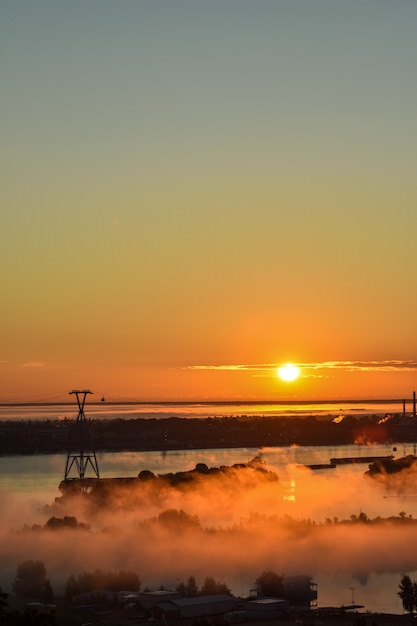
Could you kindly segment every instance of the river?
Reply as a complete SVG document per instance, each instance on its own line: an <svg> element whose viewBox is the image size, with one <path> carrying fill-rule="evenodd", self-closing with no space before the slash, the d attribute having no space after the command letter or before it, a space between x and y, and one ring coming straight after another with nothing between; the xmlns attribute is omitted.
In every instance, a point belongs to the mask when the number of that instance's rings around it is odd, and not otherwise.
<svg viewBox="0 0 417 626"><path fill-rule="evenodd" d="M227 402L133 402L126 403L109 402L104 399L92 402L88 395L85 410L87 417L98 419L129 418L139 417L148 419L173 417L186 418L202 418L218 416L263 415L274 416L343 415L389 414L402 413L405 405L406 413L411 413L413 409L412 400L351 400L327 401L301 401ZM76 418L78 411L76 401L58 404L0 404L0 420L31 419L53 419Z"/></svg>

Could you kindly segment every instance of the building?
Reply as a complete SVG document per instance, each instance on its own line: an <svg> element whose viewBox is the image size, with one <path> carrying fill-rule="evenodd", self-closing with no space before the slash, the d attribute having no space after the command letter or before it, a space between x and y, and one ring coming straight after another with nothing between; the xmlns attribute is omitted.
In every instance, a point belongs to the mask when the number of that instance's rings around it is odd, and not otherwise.
<svg viewBox="0 0 417 626"><path fill-rule="evenodd" d="M281 618L289 613L289 602L283 598L272 598L265 597L252 600L245 603L245 607L249 620L258 619L263 620L268 619Z"/></svg>
<svg viewBox="0 0 417 626"><path fill-rule="evenodd" d="M225 614L233 610L235 602L234 598L227 594L214 594L216 595L200 596L174 599L170 600L162 599L153 606L148 609L146 613L149 617L162 620L171 619L178 619L197 618Z"/></svg>
<svg viewBox="0 0 417 626"><path fill-rule="evenodd" d="M170 590L157 590L159 591L141 592L136 593L136 601L141 605L145 612L154 607L160 603L164 603L176 600L182 598L181 593L176 591Z"/></svg>
<svg viewBox="0 0 417 626"><path fill-rule="evenodd" d="M285 576L283 579L283 595L290 605L293 606L305 608L309 608L317 606L317 584L313 582L312 577L305 575L299 575L297 576Z"/></svg>

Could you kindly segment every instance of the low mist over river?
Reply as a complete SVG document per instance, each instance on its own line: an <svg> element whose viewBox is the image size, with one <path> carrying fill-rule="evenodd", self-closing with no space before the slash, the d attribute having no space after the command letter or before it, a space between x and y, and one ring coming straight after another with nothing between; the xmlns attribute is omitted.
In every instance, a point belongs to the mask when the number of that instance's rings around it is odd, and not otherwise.
<svg viewBox="0 0 417 626"><path fill-rule="evenodd" d="M63 588L70 574L99 568L105 571L127 569L138 572L143 584L152 588L171 587L193 574L200 583L208 574L225 583L238 595L248 595L256 577L266 569L285 575L308 574L318 583L319 606L350 604L353 587L356 602L373 611L402 612L401 602L396 594L402 574L417 572L417 535L415 526L396 521L384 524L352 523L352 519L398 518L399 513L417 520L417 493L394 494L363 476L368 464L338 466L334 469L313 471L302 466L309 463L328 463L331 457L383 455L392 454L392 447L387 444L375 446L250 448L98 454L100 477L133 476L146 469L157 475L193 469L200 462L212 467L245 463L258 456L267 469L276 473L279 481L259 482L255 473L245 474L237 471L227 477L182 490L172 489L141 495L140 507L129 490L102 510L95 512L75 501L67 505L54 505L54 499L60 495L58 485L64 476L66 455L0 457L0 488L5 513L2 518L1 541L0 584L7 590L20 562L30 558L43 560L57 591ZM43 526L50 516L72 515L90 527L89 531L22 530L24 526ZM184 512L185 523L163 524L159 516L166 511ZM414 453L414 445L404 443L394 454Z"/></svg>

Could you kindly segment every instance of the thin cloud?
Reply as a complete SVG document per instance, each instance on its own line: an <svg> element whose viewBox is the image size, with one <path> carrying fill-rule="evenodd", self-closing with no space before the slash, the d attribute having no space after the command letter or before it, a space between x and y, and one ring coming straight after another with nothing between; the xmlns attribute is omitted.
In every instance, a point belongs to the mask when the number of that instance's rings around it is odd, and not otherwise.
<svg viewBox="0 0 417 626"><path fill-rule="evenodd" d="M278 366L271 364L232 364L228 365L193 365L184 367L184 369L193 370L214 370L245 371L251 370L254 371L267 371Z"/></svg>
<svg viewBox="0 0 417 626"><path fill-rule="evenodd" d="M372 361L349 361L327 361L312 363L295 363L300 369L301 376L306 377L321 377L327 372L334 370L349 372L396 372L413 371L417 370L417 361L411 360L394 360ZM233 364L211 365L191 365L184 368L190 370L233 371L248 371L253 372L255 376L260 372L274 372L282 363L270 363L268 364Z"/></svg>
<svg viewBox="0 0 417 626"><path fill-rule="evenodd" d="M382 361L330 361L313 364L302 364L301 367L323 369L341 369L347 371L385 371L389 372L396 371L411 371L417 369L417 361L407 360L384 360Z"/></svg>
<svg viewBox="0 0 417 626"><path fill-rule="evenodd" d="M21 367L28 368L42 368L46 366L46 362L32 361L30 362L23 363Z"/></svg>

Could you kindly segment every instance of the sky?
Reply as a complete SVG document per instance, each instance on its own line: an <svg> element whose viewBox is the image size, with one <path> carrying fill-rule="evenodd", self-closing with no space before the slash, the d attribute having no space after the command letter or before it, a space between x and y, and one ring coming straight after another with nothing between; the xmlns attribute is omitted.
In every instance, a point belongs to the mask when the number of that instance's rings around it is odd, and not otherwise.
<svg viewBox="0 0 417 626"><path fill-rule="evenodd" d="M411 0L353 0L349 3L326 0L212 0L208 1L2 0L0 7L0 188L0 272L1 284L0 401L22 401L63 397L73 388L91 389L115 399L172 400L375 398L407 398L417 386L416 283L417 253L416 127L417 95L417 3ZM300 366L300 376L291 383L276 377L276 368L287 361Z"/></svg>

